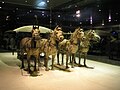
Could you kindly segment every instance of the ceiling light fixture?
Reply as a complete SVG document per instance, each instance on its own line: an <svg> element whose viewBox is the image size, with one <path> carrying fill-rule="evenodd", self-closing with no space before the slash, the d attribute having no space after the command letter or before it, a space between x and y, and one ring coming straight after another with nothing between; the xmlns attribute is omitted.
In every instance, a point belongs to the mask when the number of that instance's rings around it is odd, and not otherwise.
<svg viewBox="0 0 120 90"><path fill-rule="evenodd" d="M111 22L111 10L109 10L109 14L108 21Z"/></svg>
<svg viewBox="0 0 120 90"><path fill-rule="evenodd" d="M77 9L76 14L80 14L80 10L78 10Z"/></svg>
<svg viewBox="0 0 120 90"><path fill-rule="evenodd" d="M28 11L31 12L32 12L32 10Z"/></svg>
<svg viewBox="0 0 120 90"><path fill-rule="evenodd" d="M47 4L43 1L38 4L40 6L45 6Z"/></svg>
<svg viewBox="0 0 120 90"><path fill-rule="evenodd" d="M59 14L58 17L61 17Z"/></svg>
<svg viewBox="0 0 120 90"><path fill-rule="evenodd" d="M18 8L15 9L18 10Z"/></svg>
<svg viewBox="0 0 120 90"><path fill-rule="evenodd" d="M2 1L3 4L6 2Z"/></svg>
<svg viewBox="0 0 120 90"><path fill-rule="evenodd" d="M80 14L77 14L76 17L80 17Z"/></svg>
<svg viewBox="0 0 120 90"><path fill-rule="evenodd" d="M93 19L91 15L90 18L90 24L93 24Z"/></svg>
<svg viewBox="0 0 120 90"><path fill-rule="evenodd" d="M104 20L102 20L102 26L104 26Z"/></svg>
<svg viewBox="0 0 120 90"><path fill-rule="evenodd" d="M76 13L76 17L80 17L80 10L77 10Z"/></svg>
<svg viewBox="0 0 120 90"><path fill-rule="evenodd" d="M47 0L47 4L48 3L51 1Z"/></svg>
<svg viewBox="0 0 120 90"><path fill-rule="evenodd" d="M99 9L99 12L101 12L101 9Z"/></svg>

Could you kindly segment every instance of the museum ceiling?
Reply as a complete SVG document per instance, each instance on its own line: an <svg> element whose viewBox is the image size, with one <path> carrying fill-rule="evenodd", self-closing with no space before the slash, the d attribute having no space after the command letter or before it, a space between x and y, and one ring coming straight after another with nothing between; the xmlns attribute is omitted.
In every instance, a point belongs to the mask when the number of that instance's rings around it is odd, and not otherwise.
<svg viewBox="0 0 120 90"><path fill-rule="evenodd" d="M51 24L55 26L55 25L60 24L60 25L69 27L70 26L81 26L79 25L87 26L91 24L94 26L101 25L107 25L111 24L110 21L113 24L119 24L120 22L119 16L120 16L119 0L0 0L0 20L1 20L0 24L0 28L7 27L7 26L12 28L19 25L19 26L23 25L32 24L33 22L34 16L36 15L38 16L39 24L42 25L49 25ZM112 15L112 19L111 17Z"/></svg>
<svg viewBox="0 0 120 90"><path fill-rule="evenodd" d="M117 3L117 0L114 1L116 2L112 2L115 0L0 0L0 4L2 8L2 6L6 7L4 6L11 7L6 9L9 9L13 7L24 7L36 9L42 9L47 10L51 9L55 10L55 9L59 10L63 10L76 8L80 7L78 8L87 7L90 5L99 4L103 4L105 3L106 5L105 6L111 7L113 8L117 6L115 4L114 6L111 4ZM107 1L107 4L106 3Z"/></svg>
<svg viewBox="0 0 120 90"><path fill-rule="evenodd" d="M79 6L84 6L95 2L97 0L1 0L2 3L6 3L10 5L10 3L12 7L12 5L15 6L21 6L26 7L24 6L29 7L30 7L38 9L51 9L49 8L56 9L64 9L71 8Z"/></svg>

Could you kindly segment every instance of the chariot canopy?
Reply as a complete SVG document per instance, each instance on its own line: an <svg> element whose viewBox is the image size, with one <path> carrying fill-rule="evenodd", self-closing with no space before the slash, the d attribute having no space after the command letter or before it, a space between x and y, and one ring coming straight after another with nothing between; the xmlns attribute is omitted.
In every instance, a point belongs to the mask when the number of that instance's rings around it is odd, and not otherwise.
<svg viewBox="0 0 120 90"><path fill-rule="evenodd" d="M19 32L31 32L33 27L33 25L27 25L29 26L24 26L17 28L12 31L15 31L16 33ZM40 33L50 33L52 30L48 28L41 26L39 26Z"/></svg>

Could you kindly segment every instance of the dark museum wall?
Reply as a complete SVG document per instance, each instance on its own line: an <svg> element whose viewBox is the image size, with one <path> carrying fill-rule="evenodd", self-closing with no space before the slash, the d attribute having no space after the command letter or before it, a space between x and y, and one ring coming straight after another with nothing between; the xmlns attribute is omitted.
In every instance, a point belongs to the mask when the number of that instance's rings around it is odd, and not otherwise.
<svg viewBox="0 0 120 90"><path fill-rule="evenodd" d="M62 27L64 32L73 32L75 28L79 26L83 28L84 30L91 29L100 30L102 39L100 44L96 46L93 47L95 47L92 53L96 52L100 52L100 55L106 55L110 57L110 58L114 58L110 56L116 56L115 58L119 58L120 58L119 51L120 51L118 46L120 45L119 39L120 39L119 35L120 37L120 9L118 0L42 0L45 2L41 2L38 0L0 0L0 35L1 35L0 39L1 41L3 37L5 32L9 30L12 30L21 26L29 25L33 25L36 21L35 17L37 14L38 23L40 26L44 26L52 29L57 25L63 26ZM113 43L109 44L109 36L111 36L118 40L117 41ZM115 45L116 47L114 48L111 46ZM110 47L107 46L109 45Z"/></svg>
<svg viewBox="0 0 120 90"><path fill-rule="evenodd" d="M26 25L33 24L35 19L33 15L37 15L38 16L38 20L40 25L49 27L57 25L57 24L62 26L63 27L68 27L68 29L71 27L81 26L84 27L93 26L91 27L106 25L118 25L120 22L120 18L119 20L120 12L119 14L120 9L117 0L113 1L115 0L87 0L88 2L85 0L68 0L69 2L68 3L64 2L64 4L51 8L44 8L46 9L41 8L39 9L32 6L28 6L29 1L23 3L27 3L28 3L27 5L23 4L19 4L21 3L19 1L17 5L17 3L12 3L2 0L1 0L0 5L0 21L1 19L0 25L0 29L5 29L2 31L9 30L10 30L20 26ZM7 0L12 2L15 0ZM92 18L92 26L90 22ZM50 5L53 6L54 2ZM79 12L78 13L76 12L80 10L80 13ZM68 32L68 30L64 30L67 32ZM21 2L22 3L22 1L26 1L24 0L21 1ZM79 14L81 15L79 17ZM52 0L51 1L52 3ZM82 4L84 5L81 5Z"/></svg>

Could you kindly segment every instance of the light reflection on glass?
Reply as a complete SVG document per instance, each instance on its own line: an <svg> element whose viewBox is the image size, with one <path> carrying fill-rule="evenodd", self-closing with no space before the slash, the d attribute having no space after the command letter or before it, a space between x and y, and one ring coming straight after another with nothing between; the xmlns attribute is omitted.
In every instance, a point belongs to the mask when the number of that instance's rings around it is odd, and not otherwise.
<svg viewBox="0 0 120 90"><path fill-rule="evenodd" d="M47 2L49 1L45 0L36 0L35 7L40 8L38 9L43 9L47 8Z"/></svg>

